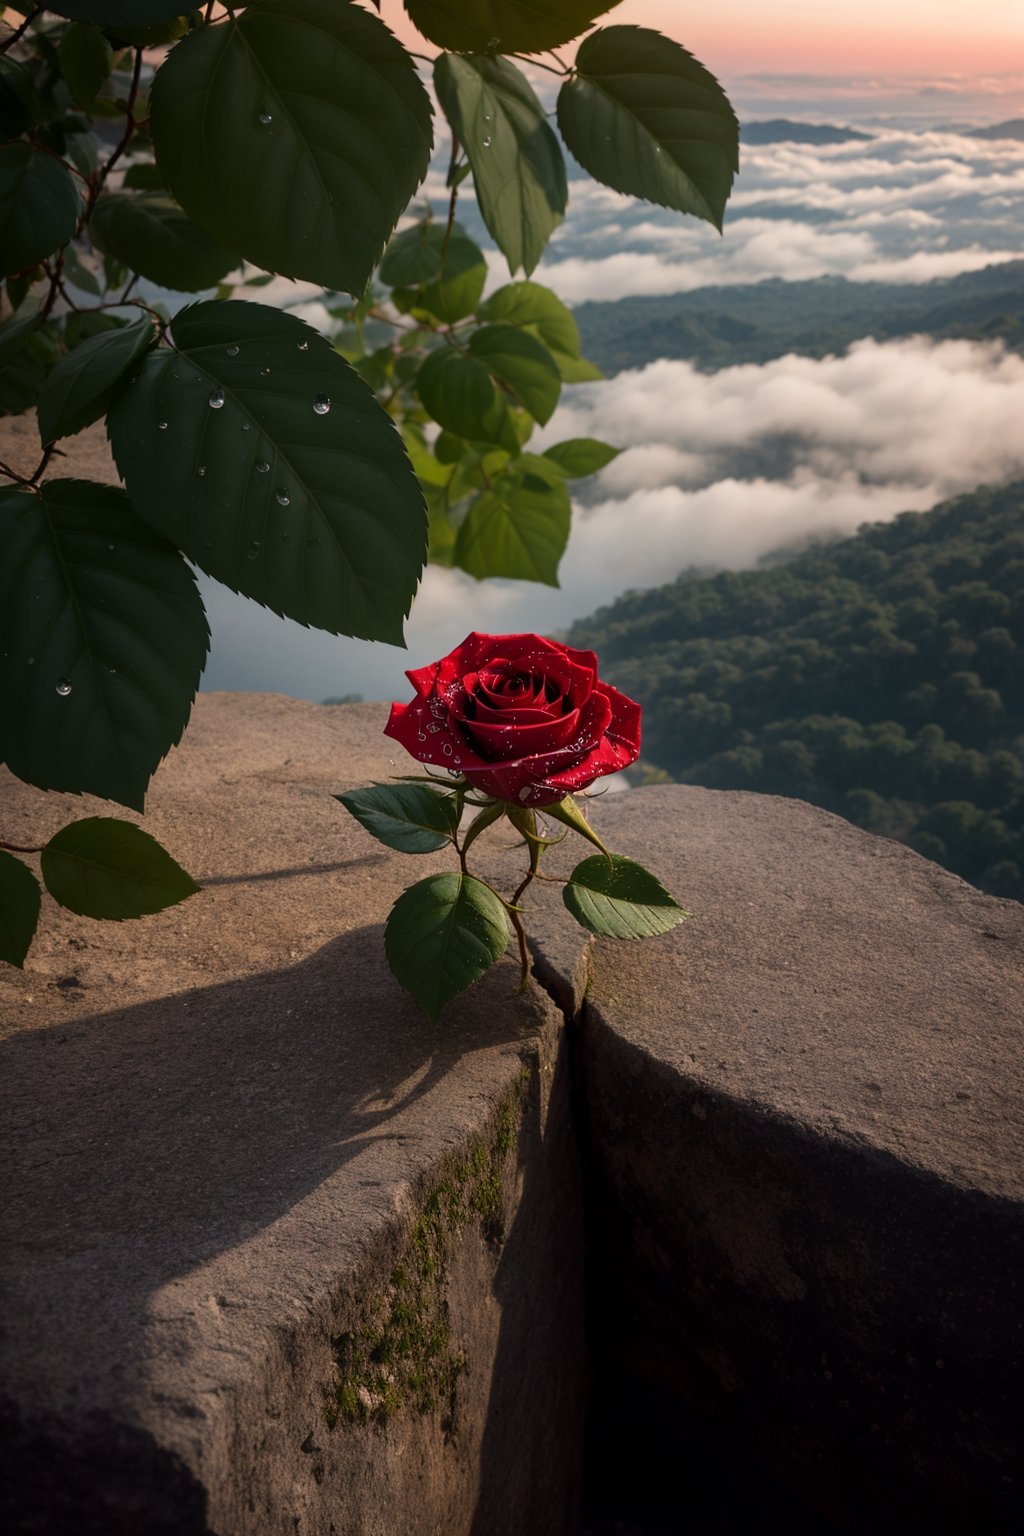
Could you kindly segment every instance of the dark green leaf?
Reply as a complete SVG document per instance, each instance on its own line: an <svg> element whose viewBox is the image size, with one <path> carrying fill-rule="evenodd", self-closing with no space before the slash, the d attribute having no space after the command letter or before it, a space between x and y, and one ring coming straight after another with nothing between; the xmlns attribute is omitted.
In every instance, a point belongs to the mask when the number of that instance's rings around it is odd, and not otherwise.
<svg viewBox="0 0 1024 1536"><path fill-rule="evenodd" d="M545 112L528 81L510 61L487 55L471 57L443 54L435 62L434 79L441 106L469 157L480 211L486 225L513 272L522 267L529 274L538 263L549 238L564 216L567 198L566 170L557 138L548 125Z"/></svg>
<svg viewBox="0 0 1024 1536"><path fill-rule="evenodd" d="M590 438L576 438L543 449L543 457L555 465L560 472L570 479L585 477L595 473L615 460L621 451L601 441Z"/></svg>
<svg viewBox="0 0 1024 1536"><path fill-rule="evenodd" d="M418 290L410 306L424 309L450 325L474 312L479 301L487 276L486 259L478 246L466 236L460 225L454 224L446 243L445 226L430 222L422 222L396 236L389 245L380 269L381 280L392 287Z"/></svg>
<svg viewBox="0 0 1024 1536"><path fill-rule="evenodd" d="M37 308L33 306L27 314L20 314L0 330L0 416L21 413L34 404L43 386L49 369L57 359L57 345L52 326L39 323Z"/></svg>
<svg viewBox="0 0 1024 1536"><path fill-rule="evenodd" d="M531 474L509 477L473 500L458 533L455 554L456 563L476 578L507 577L535 581L558 587L558 564L567 544L571 523L571 501L563 482L553 486Z"/></svg>
<svg viewBox="0 0 1024 1536"><path fill-rule="evenodd" d="M41 439L44 444L78 432L105 412L118 379L142 356L153 340L153 326L147 316L128 326L107 331L87 340L63 357L48 377L38 402L38 420Z"/></svg>
<svg viewBox="0 0 1024 1536"><path fill-rule="evenodd" d="M578 48L575 74L560 88L557 117L565 143L580 164L597 180L617 190L712 222L719 230L739 160L739 123L718 81L679 44L650 29L630 26L613 26L593 32Z"/></svg>
<svg viewBox="0 0 1024 1536"><path fill-rule="evenodd" d="M97 27L79 22L74 22L65 29L58 46L58 55L61 71L75 102L82 107L89 107L110 74L113 54L110 44Z"/></svg>
<svg viewBox="0 0 1024 1536"><path fill-rule="evenodd" d="M97 247L149 280L176 291L195 292L212 287L238 264L238 257L193 222L167 193L112 193L98 200L90 226Z"/></svg>
<svg viewBox="0 0 1024 1536"><path fill-rule="evenodd" d="M116 395L107 423L116 460L139 515L158 528L206 572L287 617L334 632L399 643L425 557L427 530L422 494L394 424L354 369L337 354L328 340L293 316L246 300L196 304L177 315L170 330L177 351L159 349L146 357L135 384Z"/></svg>
<svg viewBox="0 0 1024 1536"><path fill-rule="evenodd" d="M32 76L25 67L6 55L0 55L0 140L17 139L35 121L35 86Z"/></svg>
<svg viewBox="0 0 1024 1536"><path fill-rule="evenodd" d="M490 296L479 309L480 320L500 321L524 330L542 342L552 354L564 382L582 382L603 377L600 371L580 357L581 341L576 320L565 304L548 288L530 280L505 285Z"/></svg>
<svg viewBox="0 0 1024 1536"><path fill-rule="evenodd" d="M506 396L497 388L488 367L463 352L445 345L432 352L421 367L417 381L419 395L431 417L450 433L473 442L501 444L512 454L519 448L518 438Z"/></svg>
<svg viewBox="0 0 1024 1536"><path fill-rule="evenodd" d="M120 24L139 26L171 20L182 13L183 0L48 0L47 8L69 19L115 28Z"/></svg>
<svg viewBox="0 0 1024 1536"><path fill-rule="evenodd" d="M63 907L78 914L104 920L132 919L164 910L199 892L200 887L150 834L131 823L114 818L96 817L73 822L60 830L44 847L41 858L42 875L48 892Z"/></svg>
<svg viewBox="0 0 1024 1536"><path fill-rule="evenodd" d="M74 243L69 243L64 249L64 262L62 275L69 286L84 293L99 297L101 293L100 285L94 273L85 264L76 250Z"/></svg>
<svg viewBox="0 0 1024 1536"><path fill-rule="evenodd" d="M406 853L426 853L445 847L457 829L458 817L456 802L452 795L440 793L424 785L405 784L397 785L378 784L367 788L347 792L335 797L372 835L387 846Z"/></svg>
<svg viewBox="0 0 1024 1536"><path fill-rule="evenodd" d="M3 274L19 273L35 265L67 242L74 233L79 211L79 199L70 173L56 158L23 141L0 145L0 259Z"/></svg>
<svg viewBox="0 0 1024 1536"><path fill-rule="evenodd" d="M37 926L41 902L39 885L32 871L20 860L5 851L0 851L0 960L17 967L22 967Z"/></svg>
<svg viewBox="0 0 1024 1536"><path fill-rule="evenodd" d="M162 191L164 186L162 175L154 162L142 160L138 160L129 164L123 179L123 186L128 189L144 191Z"/></svg>
<svg viewBox="0 0 1024 1536"><path fill-rule="evenodd" d="M433 1022L448 1001L481 977L506 952L509 935L509 922L502 902L490 888L473 877L456 873L439 874L417 883L399 897L389 916L384 938L387 961L396 978L424 1008Z"/></svg>
<svg viewBox="0 0 1024 1536"><path fill-rule="evenodd" d="M164 753L181 737L204 664L209 636L193 575L179 553L134 516L124 491L83 480L46 481L40 496L23 490L0 494L0 678L0 734L7 763L14 773L40 788L92 793L141 809L148 780Z"/></svg>
<svg viewBox="0 0 1024 1536"><path fill-rule="evenodd" d="M574 869L563 891L564 904L579 923L597 935L623 939L641 938L667 932L688 916L651 873L630 859L612 855L611 866L605 857L598 855L586 859Z"/></svg>
<svg viewBox="0 0 1024 1536"><path fill-rule="evenodd" d="M560 45L580 35L596 17L613 9L620 0L547 0L541 5L535 0L403 0L408 14L422 34L440 47L463 53L479 52L534 53Z"/></svg>
<svg viewBox="0 0 1024 1536"><path fill-rule="evenodd" d="M151 102L153 139L161 172L185 210L217 238L265 270L361 294L398 219L426 173L432 145L431 105L410 57L376 16L336 0L266 0L229 21L196 29L174 48L155 76Z"/></svg>
<svg viewBox="0 0 1024 1536"><path fill-rule="evenodd" d="M557 406L561 391L561 379L551 354L545 346L529 333L508 325L493 324L484 326L471 335L468 346L473 358L483 363L494 377L508 387L534 419L542 424L548 421Z"/></svg>

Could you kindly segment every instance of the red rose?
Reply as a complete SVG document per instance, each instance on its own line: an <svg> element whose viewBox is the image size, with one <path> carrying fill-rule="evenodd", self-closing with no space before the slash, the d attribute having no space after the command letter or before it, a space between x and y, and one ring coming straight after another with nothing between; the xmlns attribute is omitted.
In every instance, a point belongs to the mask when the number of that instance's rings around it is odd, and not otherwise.
<svg viewBox="0 0 1024 1536"><path fill-rule="evenodd" d="M473 633L449 655L430 666L406 672L417 693L409 704L394 703L385 731L419 761L460 772L485 795L535 808L551 804L634 762L640 751L640 706L598 678L597 655L530 634L495 636Z"/></svg>

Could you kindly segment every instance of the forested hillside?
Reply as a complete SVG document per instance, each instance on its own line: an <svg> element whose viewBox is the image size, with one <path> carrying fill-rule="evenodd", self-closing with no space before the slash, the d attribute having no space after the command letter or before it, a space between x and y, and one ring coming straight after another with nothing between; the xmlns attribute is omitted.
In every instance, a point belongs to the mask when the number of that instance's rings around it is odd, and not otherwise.
<svg viewBox="0 0 1024 1536"><path fill-rule="evenodd" d="M773 568L708 577L690 573L655 591L629 593L570 631L570 643L599 650L604 675L644 703L644 760L683 782L799 796L837 812L871 831L900 839L991 892L1024 901L1024 482L1000 489L982 488L923 514L909 513Z"/></svg>
<svg viewBox="0 0 1024 1536"><path fill-rule="evenodd" d="M774 279L755 284L701 289L687 294L627 298L608 303L586 302L575 309L586 355L609 374L664 358L687 359L703 370L765 361L791 352L815 357L844 351L852 342L866 336L887 340L920 333L936 338L1001 339L1018 350L1024 350L1024 261L1013 261L923 284L856 283L836 276L791 283Z"/></svg>

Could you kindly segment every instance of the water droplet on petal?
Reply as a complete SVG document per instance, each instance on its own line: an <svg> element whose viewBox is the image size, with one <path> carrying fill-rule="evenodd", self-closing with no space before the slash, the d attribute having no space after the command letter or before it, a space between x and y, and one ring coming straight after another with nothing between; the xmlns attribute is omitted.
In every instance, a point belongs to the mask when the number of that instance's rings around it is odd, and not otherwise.
<svg viewBox="0 0 1024 1536"><path fill-rule="evenodd" d="M270 466L268 462L264 461L259 461L255 466L257 473L261 474L265 474L269 472Z"/></svg>
<svg viewBox="0 0 1024 1536"><path fill-rule="evenodd" d="M268 126L273 121L272 114L268 111L261 111L258 115L258 121L261 126Z"/></svg>
<svg viewBox="0 0 1024 1536"><path fill-rule="evenodd" d="M223 406L225 398L223 388L217 387L211 392L208 402L211 409L219 409Z"/></svg>
<svg viewBox="0 0 1024 1536"><path fill-rule="evenodd" d="M227 349L227 355L231 357L237 356L240 350L238 344L232 344Z"/></svg>
<svg viewBox="0 0 1024 1536"><path fill-rule="evenodd" d="M314 412L319 415L326 415L331 410L331 400L326 394L320 393L315 397L313 405Z"/></svg>
<svg viewBox="0 0 1024 1536"><path fill-rule="evenodd" d="M310 344L308 340L303 340L297 343L298 350L304 352L309 350L309 346Z"/></svg>
<svg viewBox="0 0 1024 1536"><path fill-rule="evenodd" d="M447 757L452 756L454 749L450 743L445 743L442 747L443 755Z"/></svg>
<svg viewBox="0 0 1024 1536"><path fill-rule="evenodd" d="M286 487L281 486L277 488L275 495L275 499L279 505L286 506L290 504L290 495Z"/></svg>
<svg viewBox="0 0 1024 1536"><path fill-rule="evenodd" d="M157 428L162 431L167 429L169 423L164 419L160 419L157 423Z"/></svg>
<svg viewBox="0 0 1024 1536"><path fill-rule="evenodd" d="M59 696L65 697L71 694L72 690L72 685L69 679L63 676L58 678L56 685L56 691Z"/></svg>

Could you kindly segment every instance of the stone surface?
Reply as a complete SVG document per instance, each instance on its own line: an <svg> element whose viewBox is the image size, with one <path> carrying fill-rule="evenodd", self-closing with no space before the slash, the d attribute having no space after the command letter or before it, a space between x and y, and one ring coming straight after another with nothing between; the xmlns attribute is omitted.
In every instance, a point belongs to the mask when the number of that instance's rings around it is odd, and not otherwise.
<svg viewBox="0 0 1024 1536"><path fill-rule="evenodd" d="M695 916L672 934L644 944L597 944L579 1042L586 1104L585 1150L594 1253L591 1306L611 1403L658 1402L657 1445L666 1447L666 1402L679 1412L669 1471L684 1462L693 1422L717 1422L740 1468L750 1454L846 1530L1016 1531L1024 1518L1021 1279L1024 1274L1022 1131L1024 907L986 896L901 846L863 833L827 813L787 799L666 787L597 802L593 820L611 847L646 862Z"/></svg>
<svg viewBox="0 0 1024 1536"><path fill-rule="evenodd" d="M0 972L4 1162L2 1354L5 1529L79 1536L199 1536L377 1536L571 1531L578 1501L583 1400L580 1208L560 1015L539 988L516 1000L510 959L431 1027L385 970L381 922L404 885L446 862L389 855L331 797L393 770L381 706L326 708L270 696L202 695L187 735L153 781L145 824L205 887L187 903L137 923L97 924L58 910L48 898L25 972ZM69 818L112 810L87 798L45 795L0 778L4 838L40 843ZM436 1293L408 1280L426 1232L443 1281ZM382 1360L352 1364L352 1340L377 1347ZM381 1375L391 1372L399 1405L382 1402Z"/></svg>

